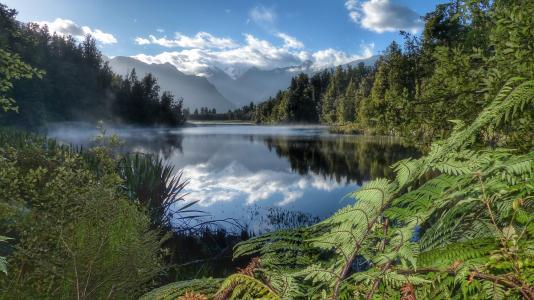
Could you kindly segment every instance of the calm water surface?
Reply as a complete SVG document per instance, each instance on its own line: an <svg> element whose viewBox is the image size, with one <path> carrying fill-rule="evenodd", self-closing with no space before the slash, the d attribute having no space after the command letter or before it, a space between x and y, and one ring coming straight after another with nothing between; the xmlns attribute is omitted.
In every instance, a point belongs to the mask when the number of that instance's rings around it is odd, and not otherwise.
<svg viewBox="0 0 534 300"><path fill-rule="evenodd" d="M174 165L176 171L183 170L184 176L190 180L186 190L188 200L199 200L197 208L210 213L214 219L235 218L254 231L264 231L276 226L269 221L274 212L296 212L321 219L329 216L342 207L354 201L346 195L358 188L361 184L373 178L391 175L390 165L396 161L417 154L414 148L403 145L400 140L393 138L330 134L325 127L309 126L202 125L195 127L175 129L110 129L109 133L118 134L125 142L124 151L155 153ZM87 145L97 133L93 128L70 125L54 128L49 131L49 136L72 144ZM303 223L310 220L299 218Z"/></svg>

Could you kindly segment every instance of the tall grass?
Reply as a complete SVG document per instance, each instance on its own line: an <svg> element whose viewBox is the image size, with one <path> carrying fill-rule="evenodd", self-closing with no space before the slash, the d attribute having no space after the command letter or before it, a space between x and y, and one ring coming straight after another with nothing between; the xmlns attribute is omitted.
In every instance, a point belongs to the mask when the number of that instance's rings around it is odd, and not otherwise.
<svg viewBox="0 0 534 300"><path fill-rule="evenodd" d="M152 220L152 224L155 228L176 229L180 230L191 226L189 221L208 216L207 214L199 210L191 209L191 207L199 201L191 201L187 202L184 198L187 194L182 192L188 183L188 180L184 179L182 171L175 172L173 166L168 164L164 164L163 160L153 155L137 153L125 155L119 163L119 174L123 178L126 192L129 198L145 208Z"/></svg>

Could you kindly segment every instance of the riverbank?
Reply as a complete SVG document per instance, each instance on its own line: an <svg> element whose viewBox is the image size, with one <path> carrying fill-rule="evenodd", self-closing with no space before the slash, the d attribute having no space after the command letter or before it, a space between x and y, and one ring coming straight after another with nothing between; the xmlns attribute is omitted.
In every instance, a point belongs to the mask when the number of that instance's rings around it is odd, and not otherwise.
<svg viewBox="0 0 534 300"><path fill-rule="evenodd" d="M330 125L327 130L331 133L340 134L365 134L365 131L363 130L355 124L351 123L346 123L348 124Z"/></svg>

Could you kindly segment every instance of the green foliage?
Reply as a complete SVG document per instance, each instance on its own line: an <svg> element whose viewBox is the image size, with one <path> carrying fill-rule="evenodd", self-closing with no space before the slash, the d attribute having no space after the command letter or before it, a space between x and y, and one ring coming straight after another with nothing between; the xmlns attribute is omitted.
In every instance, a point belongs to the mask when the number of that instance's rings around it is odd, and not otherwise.
<svg viewBox="0 0 534 300"><path fill-rule="evenodd" d="M183 99L175 99L174 95L168 92L163 92L160 97L160 88L157 84L157 79L150 74L139 80L137 76L134 68L125 78L120 80L118 86L116 93L116 98L113 104L113 111L115 116L128 123L143 125L162 125L171 126L182 125L185 121L185 117L182 105Z"/></svg>
<svg viewBox="0 0 534 300"><path fill-rule="evenodd" d="M134 202L138 203L148 211L154 228L165 228L170 229L174 227L180 229L187 224L187 220L204 215L202 212L188 209L198 201L190 202L179 207L179 203L185 201L182 192L189 181L182 179L182 172L174 173L174 167L164 163L162 159L150 155L137 153L124 156L119 165L119 172L125 183L125 189L129 198Z"/></svg>
<svg viewBox="0 0 534 300"><path fill-rule="evenodd" d="M523 154L507 149L476 148L476 142L485 128L512 121L527 112L526 108L534 102L534 81L513 77L501 89L494 99L470 125L458 121L448 139L433 143L428 154L420 159L409 159L398 162L393 167L396 173L395 179L375 179L365 184L352 194L355 202L318 224L304 228L274 232L237 244L233 256L261 256L261 265L244 274L240 272L227 278L222 289L236 292L238 297L278 297L286 299L310 299L397 298L403 293L426 299L430 297L460 299L475 297L479 299L532 298L534 289L531 284L533 278L532 225L534 210L532 187L534 183L534 152ZM288 289L293 292L284 294Z"/></svg>
<svg viewBox="0 0 534 300"><path fill-rule="evenodd" d="M7 95L13 87L13 81L23 78L30 79L34 76L38 77L42 77L43 73L40 71L23 62L18 55L0 48L0 107L6 112L10 110L18 111L15 100Z"/></svg>
<svg viewBox="0 0 534 300"><path fill-rule="evenodd" d="M118 188L123 182L116 173L111 159L101 152L88 152L83 154L66 146L62 146L44 138L3 130L0 135L0 192L2 199L0 206L0 228L13 239L7 252L11 275L0 279L0 288L4 298L33 298L45 295L52 298L104 298L110 295L115 298L130 298L141 294L162 271L159 252L160 244L156 233L150 230L150 219L133 203L121 195ZM98 177L88 163L90 155L100 164Z"/></svg>
<svg viewBox="0 0 534 300"><path fill-rule="evenodd" d="M216 111L216 109L210 109L207 107L201 107L200 110L196 109L191 113L189 109L184 109L184 113L185 117L189 120L194 120L209 121L213 120L222 121L251 121L255 110L256 106L252 101L251 103L240 108L221 113Z"/></svg>
<svg viewBox="0 0 534 300"><path fill-rule="evenodd" d="M7 261L5 257L1 256L0 259L0 271L7 275ZM9 238L4 236L0 236L0 242L5 242L9 240L11 239Z"/></svg>
<svg viewBox="0 0 534 300"><path fill-rule="evenodd" d="M267 123L274 122L282 122L287 123L291 122L304 123L313 123L319 121L319 100L317 97L317 91L320 91L322 83L319 78L323 75L319 73L310 78L307 74L299 74L291 80L290 87L285 91L280 91L274 98L270 98L265 102L255 107L255 111L252 119L256 122L263 122Z"/></svg>
<svg viewBox="0 0 534 300"><path fill-rule="evenodd" d="M305 121L312 122L316 120L329 125L334 125L337 132L397 135L428 144L433 140L446 138L452 131L454 126L448 120L460 120L471 123L485 106L491 102L507 79L516 76L533 79L534 28L531 17L534 12L532 1L521 0L515 1L466 1L458 0L438 5L435 10L425 16L425 27L421 38L401 31L405 39L403 47L394 41L381 55L373 67L339 67L318 73L307 83L308 89L314 90L312 101L307 100L308 94L303 95L301 101L287 96L295 94L292 86L256 108L255 121L268 123L279 122L294 122L291 111L296 109L286 103L300 103L302 109L307 108L307 103L316 103L316 116ZM481 142L495 146L520 148L525 151L533 147L531 142L522 142L534 140L532 132L533 116L530 111L506 125L498 124L485 128Z"/></svg>
<svg viewBox="0 0 534 300"><path fill-rule="evenodd" d="M182 296L188 291L194 291L197 293L205 295L211 299L212 299L218 290L223 280L222 279L206 278L196 279L186 281L182 281L174 283L169 284L153 290L148 293L144 295L139 299L144 300L174 300Z"/></svg>
<svg viewBox="0 0 534 300"><path fill-rule="evenodd" d="M230 276L224 280L220 287L218 294L226 294L222 299L272 299L270 300L282 299L274 292L265 284L251 276L243 274L238 273Z"/></svg>

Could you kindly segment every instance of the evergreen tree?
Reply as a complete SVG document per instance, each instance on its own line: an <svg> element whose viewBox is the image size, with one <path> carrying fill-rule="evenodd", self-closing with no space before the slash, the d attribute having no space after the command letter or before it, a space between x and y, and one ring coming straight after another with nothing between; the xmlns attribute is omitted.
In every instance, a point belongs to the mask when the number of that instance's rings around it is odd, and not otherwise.
<svg viewBox="0 0 534 300"><path fill-rule="evenodd" d="M355 118L356 94L356 87L355 82L351 79L344 94L340 99L339 104L337 107L337 118L338 122L342 123L353 122Z"/></svg>

